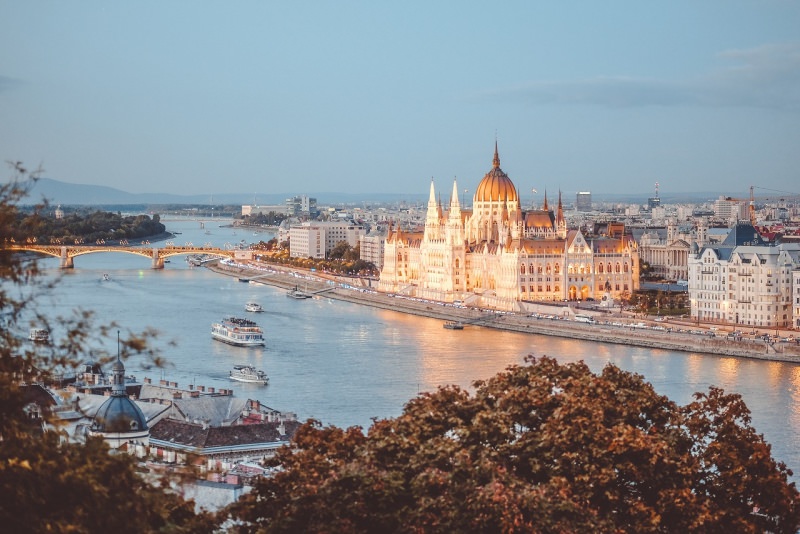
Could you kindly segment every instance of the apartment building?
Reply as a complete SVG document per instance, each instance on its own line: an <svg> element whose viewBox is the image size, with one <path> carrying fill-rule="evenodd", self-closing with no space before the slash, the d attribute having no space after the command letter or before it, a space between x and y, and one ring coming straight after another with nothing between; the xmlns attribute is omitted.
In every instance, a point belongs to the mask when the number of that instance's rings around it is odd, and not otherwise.
<svg viewBox="0 0 800 534"><path fill-rule="evenodd" d="M689 276L689 292L692 318L701 321L748 327L788 328L796 324L800 303L792 304L800 299L798 288L800 261L800 244L794 243L779 244L765 240L750 223L740 223L733 228L727 238L719 245L711 245L698 249L695 244L688 260Z"/></svg>
<svg viewBox="0 0 800 534"><path fill-rule="evenodd" d="M325 258L328 252L340 242L344 241L353 247L357 245L361 236L365 234L364 227L350 222L319 222L313 221L291 226L289 234L290 250L290 257L309 257L317 259Z"/></svg>

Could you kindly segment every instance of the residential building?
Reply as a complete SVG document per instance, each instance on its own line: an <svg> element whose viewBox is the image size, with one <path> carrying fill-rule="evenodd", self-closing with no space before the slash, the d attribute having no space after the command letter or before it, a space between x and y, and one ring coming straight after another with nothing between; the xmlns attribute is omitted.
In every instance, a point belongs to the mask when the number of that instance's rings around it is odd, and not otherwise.
<svg viewBox="0 0 800 534"><path fill-rule="evenodd" d="M714 213L716 217L730 224L734 224L738 221L750 221L750 207L749 202L740 199L736 199L729 197L720 196L714 203Z"/></svg>
<svg viewBox="0 0 800 534"><path fill-rule="evenodd" d="M317 199L309 197L305 195L292 197L286 200L286 214L291 217L312 218L319 216L319 210L317 206Z"/></svg>
<svg viewBox="0 0 800 534"><path fill-rule="evenodd" d="M800 244L792 243L779 244L763 238L749 222L736 224L722 244L696 248L688 259L689 269L688 290L691 303L691 317L699 321L714 322L739 326L781 328L792 326L794 313L792 297L800 264Z"/></svg>
<svg viewBox="0 0 800 534"><path fill-rule="evenodd" d="M361 236L359 241L360 259L371 263L379 269L383 268L383 259L385 239L385 233L378 231L373 231L366 235Z"/></svg>
<svg viewBox="0 0 800 534"><path fill-rule="evenodd" d="M355 224L349 221L335 222L309 222L291 226L289 234L290 252L290 257L312 258L321 259L327 257L327 253L340 242L344 241L353 248L359 243L360 237L366 234L363 226Z"/></svg>

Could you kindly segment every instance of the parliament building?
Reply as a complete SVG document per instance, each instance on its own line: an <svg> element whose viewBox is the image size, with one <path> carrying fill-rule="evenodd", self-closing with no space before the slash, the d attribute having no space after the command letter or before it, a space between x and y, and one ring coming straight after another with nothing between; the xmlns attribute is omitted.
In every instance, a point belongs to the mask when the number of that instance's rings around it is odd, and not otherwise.
<svg viewBox="0 0 800 534"><path fill-rule="evenodd" d="M433 180L431 184L424 230L413 232L391 227L384 246L384 263L378 287L379 291L412 297L511 311L523 311L525 302L576 300L594 300L608 303L639 288L639 258L636 242L618 225L609 225L608 235L586 237L581 231L567 229L560 194L555 212L548 205L546 195L542 208L523 211L517 189L501 167L496 142L492 168L483 178L475 190L471 211L459 204L458 187L455 179L446 211L437 199Z"/></svg>

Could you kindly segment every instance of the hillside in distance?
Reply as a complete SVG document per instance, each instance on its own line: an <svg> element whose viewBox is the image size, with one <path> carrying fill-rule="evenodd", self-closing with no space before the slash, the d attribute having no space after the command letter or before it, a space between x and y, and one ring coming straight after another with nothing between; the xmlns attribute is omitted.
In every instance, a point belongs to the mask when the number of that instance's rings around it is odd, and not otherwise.
<svg viewBox="0 0 800 534"><path fill-rule="evenodd" d="M131 193L107 186L68 183L49 178L39 178L32 186L23 204L34 204L46 199L51 205L80 206L176 204L209 205L221 204L232 205L240 204L245 205L254 203L254 195L250 193L217 193L197 195L180 195L161 193ZM380 193L298 192L256 193L255 200L259 205L283 205L287 199L297 195L307 195L317 199L319 205L372 203L423 202L428 198L425 193L394 194ZM716 199L720 193L710 192L661 194L662 203L698 203ZM593 192L593 202L646 203L649 195L645 193L617 194L603 194L599 192ZM574 199L565 195L564 200L566 205L571 205ZM743 192L740 198L747 198Z"/></svg>

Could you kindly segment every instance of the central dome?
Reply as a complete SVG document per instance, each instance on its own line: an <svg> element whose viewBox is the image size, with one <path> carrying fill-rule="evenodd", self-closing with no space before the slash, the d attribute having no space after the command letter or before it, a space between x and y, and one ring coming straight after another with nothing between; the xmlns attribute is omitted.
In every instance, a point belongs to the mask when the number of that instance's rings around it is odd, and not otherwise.
<svg viewBox="0 0 800 534"><path fill-rule="evenodd" d="M500 164L498 152L496 143L492 170L487 173L478 185L474 198L474 202L494 202L519 201L516 189L513 183L510 179L500 168Z"/></svg>

